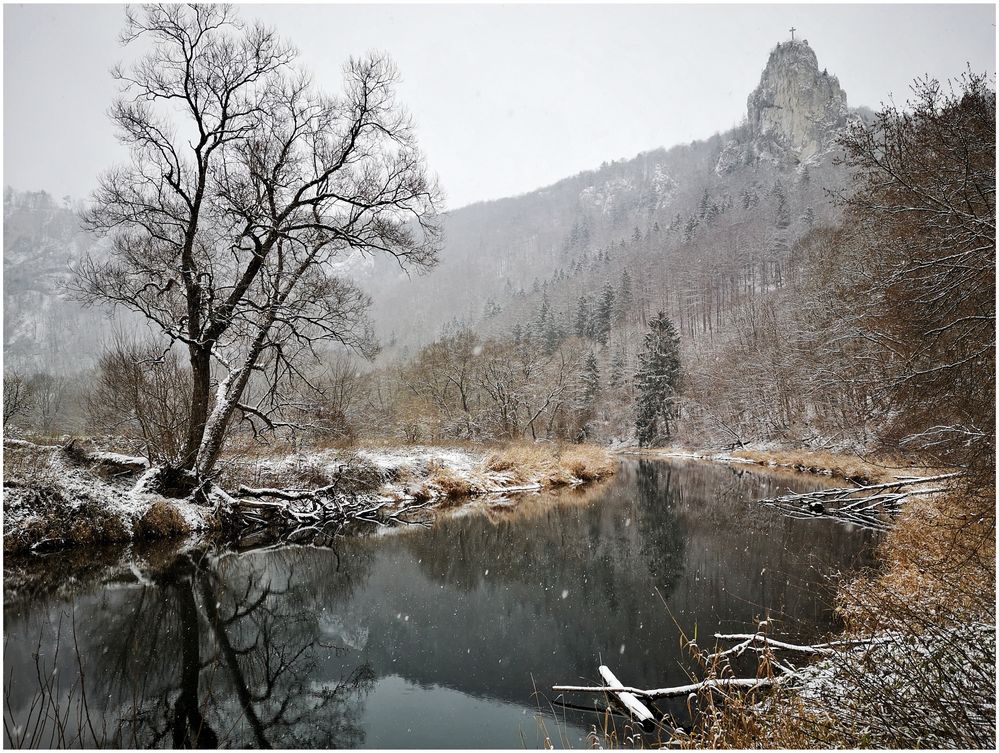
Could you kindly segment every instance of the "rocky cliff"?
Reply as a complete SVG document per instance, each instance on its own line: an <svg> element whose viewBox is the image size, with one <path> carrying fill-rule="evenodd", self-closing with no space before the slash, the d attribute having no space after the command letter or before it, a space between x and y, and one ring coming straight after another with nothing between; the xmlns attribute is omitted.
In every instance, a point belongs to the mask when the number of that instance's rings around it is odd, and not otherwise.
<svg viewBox="0 0 999 753"><path fill-rule="evenodd" d="M763 137L772 136L795 151L800 159L804 160L822 150L827 144L828 137L844 126L848 114L846 96L835 76L819 70L817 57L805 40L780 44L772 51L758 87L748 98L748 118L751 131L754 135Z"/></svg>
<svg viewBox="0 0 999 753"><path fill-rule="evenodd" d="M849 122L851 116L846 96L836 76L819 69L817 56L806 40L796 40L778 44L771 52L758 86L749 96L747 102L747 123L741 135L725 150L718 164L718 172L729 172L739 163L748 164L759 160L788 164L810 161L820 157L834 145L836 137Z"/></svg>

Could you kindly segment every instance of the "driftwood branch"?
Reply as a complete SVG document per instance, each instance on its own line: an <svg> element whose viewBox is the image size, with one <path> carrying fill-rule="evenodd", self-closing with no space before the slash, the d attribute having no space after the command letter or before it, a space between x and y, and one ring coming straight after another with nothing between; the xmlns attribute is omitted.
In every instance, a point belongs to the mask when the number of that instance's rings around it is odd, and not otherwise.
<svg viewBox="0 0 999 753"><path fill-rule="evenodd" d="M779 682L779 678L755 678L737 679L721 678L719 679L710 679L687 685L673 687L653 689L645 689L622 685L612 686L588 686L556 685L551 689L556 692L615 693L629 693L636 696L651 699L681 697L707 689L717 690L738 689L746 689L751 690L771 686Z"/></svg>
<svg viewBox="0 0 999 753"><path fill-rule="evenodd" d="M923 477L907 477L879 484L857 485L852 487L817 490L809 492L788 494L759 501L764 504L778 508L784 513L793 517L804 518L829 517L874 530L886 530L888 526L881 513L895 514L904 500L914 496L938 493L946 490L946 485L935 485L959 477L959 472Z"/></svg>
<svg viewBox="0 0 999 753"><path fill-rule="evenodd" d="M726 650L709 655L708 660L735 656L739 656L747 650L751 650L759 652L770 649L802 654L827 656L835 654L841 649L847 649L871 644L875 639L842 640L817 644L806 645L789 643L769 638L763 632L754 634L713 634L717 640L728 641L739 641L738 644Z"/></svg>

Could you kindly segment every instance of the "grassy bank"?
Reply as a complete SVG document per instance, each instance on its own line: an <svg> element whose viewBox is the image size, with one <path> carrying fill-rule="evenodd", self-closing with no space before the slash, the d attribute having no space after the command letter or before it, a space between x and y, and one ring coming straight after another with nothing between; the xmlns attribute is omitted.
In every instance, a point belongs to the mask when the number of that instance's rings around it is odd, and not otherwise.
<svg viewBox="0 0 999 753"><path fill-rule="evenodd" d="M492 448L393 446L318 449L308 451L254 446L229 452L221 466L220 487L233 494L243 488L306 491L337 484L339 490L380 502L402 502L413 500L451 506L473 495L507 493L586 483L611 476L617 467L613 456L599 446L510 444ZM152 540L220 530L222 522L210 507L175 498L165 487L158 471L140 458L100 451L86 440L66 447L6 439L4 447L4 552L14 554L137 540Z"/></svg>
<svg viewBox="0 0 999 753"><path fill-rule="evenodd" d="M649 448L627 452L656 457L687 457L720 462L753 464L765 467L782 469L840 479L862 484L888 482L902 475L929 475L933 470L918 465L913 461L891 456L866 455L862 456L854 453L789 448L769 449L746 448L727 452L679 448Z"/></svg>

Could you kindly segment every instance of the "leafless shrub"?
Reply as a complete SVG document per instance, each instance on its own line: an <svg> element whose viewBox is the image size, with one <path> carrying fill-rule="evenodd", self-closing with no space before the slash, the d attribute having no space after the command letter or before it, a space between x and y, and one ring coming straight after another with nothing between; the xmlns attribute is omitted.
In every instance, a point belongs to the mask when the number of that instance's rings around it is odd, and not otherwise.
<svg viewBox="0 0 999 753"><path fill-rule="evenodd" d="M186 435L189 412L190 373L173 350L164 350L128 337L116 332L99 359L95 384L86 404L91 425L101 432L116 433L128 439L141 441L144 452L150 461L175 462L180 459Z"/></svg>

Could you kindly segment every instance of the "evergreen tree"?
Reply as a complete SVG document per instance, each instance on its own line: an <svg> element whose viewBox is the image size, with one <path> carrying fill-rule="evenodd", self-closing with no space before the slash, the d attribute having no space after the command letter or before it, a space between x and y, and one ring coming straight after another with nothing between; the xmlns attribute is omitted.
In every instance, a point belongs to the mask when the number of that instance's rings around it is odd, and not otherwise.
<svg viewBox="0 0 999 753"><path fill-rule="evenodd" d="M600 393L600 380L598 362L594 352L590 351L585 361L583 371L580 378L582 389L582 396L583 404L586 409L591 409L593 408Z"/></svg>
<svg viewBox="0 0 999 753"><path fill-rule="evenodd" d="M678 399L681 377L679 338L675 327L662 311L650 323L650 331L645 335L643 351L639 356L639 368L635 380L639 392L636 422L636 435L640 446L654 446L660 444L671 436L678 413Z"/></svg>
<svg viewBox="0 0 999 753"><path fill-rule="evenodd" d="M688 220L684 228L683 237L684 242L689 242L693 237L698 225L698 221L697 216L691 215Z"/></svg>
<svg viewBox="0 0 999 753"><path fill-rule="evenodd" d="M549 314L542 331L543 348L545 355L549 356L555 353L563 338L562 333L553 315Z"/></svg>
<svg viewBox="0 0 999 753"><path fill-rule="evenodd" d="M614 352L610 365L609 382L610 386L615 388L619 387L623 384L624 380L625 361L623 349L619 349Z"/></svg>
<svg viewBox="0 0 999 753"><path fill-rule="evenodd" d="M589 303L586 295L584 294L579 297L575 320L575 332L578 337L587 337L589 333L590 314L589 309Z"/></svg>
<svg viewBox="0 0 999 753"><path fill-rule="evenodd" d="M606 346L609 340L613 311L615 293L613 287L608 283L605 285L598 303L594 318L594 337L600 344Z"/></svg>
<svg viewBox="0 0 999 753"><path fill-rule="evenodd" d="M705 189L700 200L698 210L698 218L702 220L709 214L711 203L711 198L708 190Z"/></svg>
<svg viewBox="0 0 999 753"><path fill-rule="evenodd" d="M619 288L615 300L615 321L621 323L625 321L629 314L634 304L631 278L627 269L625 269L622 274Z"/></svg>
<svg viewBox="0 0 999 753"><path fill-rule="evenodd" d="M771 192L774 202L774 218L776 226L780 229L786 229L790 224L790 206L786 190L778 178Z"/></svg>

